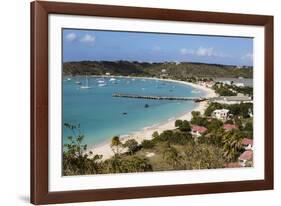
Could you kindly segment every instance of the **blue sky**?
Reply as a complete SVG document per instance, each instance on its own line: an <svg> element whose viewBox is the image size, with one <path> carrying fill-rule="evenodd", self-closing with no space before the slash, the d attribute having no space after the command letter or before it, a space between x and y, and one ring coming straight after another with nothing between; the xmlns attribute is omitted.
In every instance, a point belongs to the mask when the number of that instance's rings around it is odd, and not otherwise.
<svg viewBox="0 0 281 206"><path fill-rule="evenodd" d="M104 60L111 61L122 60L146 62L152 62L175 61L212 63L234 65L248 65L252 66L253 58L253 39L251 38L228 37L210 36L188 35L163 34L151 33L123 32L109 31L87 30L63 29L63 61L65 62L69 61L96 60Z"/></svg>

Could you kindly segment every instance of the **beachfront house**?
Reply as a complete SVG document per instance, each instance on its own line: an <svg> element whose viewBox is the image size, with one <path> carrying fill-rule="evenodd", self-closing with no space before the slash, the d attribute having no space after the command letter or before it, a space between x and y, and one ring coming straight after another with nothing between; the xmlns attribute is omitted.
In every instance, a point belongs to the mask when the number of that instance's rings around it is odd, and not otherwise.
<svg viewBox="0 0 281 206"><path fill-rule="evenodd" d="M110 76L111 74L108 72L105 73L106 76Z"/></svg>
<svg viewBox="0 0 281 206"><path fill-rule="evenodd" d="M191 134L196 137L198 137L203 136L201 135L207 131L207 128L202 126L194 125L192 125L191 128Z"/></svg>
<svg viewBox="0 0 281 206"><path fill-rule="evenodd" d="M237 126L233 124L225 124L224 123L223 128L226 132L233 130L233 129L237 129Z"/></svg>
<svg viewBox="0 0 281 206"><path fill-rule="evenodd" d="M244 138L242 141L242 145L245 150L252 150L253 148L253 140L248 138Z"/></svg>
<svg viewBox="0 0 281 206"><path fill-rule="evenodd" d="M248 151L244 151L240 156L238 159L239 163L242 167L245 167L247 164L248 163L253 160L253 151L251 150L246 150Z"/></svg>
<svg viewBox="0 0 281 206"><path fill-rule="evenodd" d="M229 114L229 110L227 109L216 109L218 110L214 110L212 113L212 117L215 118L223 120L226 120L228 118Z"/></svg>

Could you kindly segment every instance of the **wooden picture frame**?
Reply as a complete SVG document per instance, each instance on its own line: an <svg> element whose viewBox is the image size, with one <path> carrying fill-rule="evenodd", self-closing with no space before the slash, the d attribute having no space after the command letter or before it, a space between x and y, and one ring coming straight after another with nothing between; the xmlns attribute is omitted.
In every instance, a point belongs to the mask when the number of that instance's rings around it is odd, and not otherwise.
<svg viewBox="0 0 281 206"><path fill-rule="evenodd" d="M266 190L273 189L273 125L273 17L271 16L240 14L177 10L149 8L144 8L85 4L36 1L31 3L31 202L34 204L46 204L91 201L153 197L215 193L260 190ZM87 16L111 17L139 19L199 22L208 23L263 26L265 30L265 49L264 54L265 62L264 66L265 70L265 77L264 81L265 89L265 132L264 136L265 140L264 175L264 180L255 180L226 182L191 184L140 187L126 188L82 190L51 192L48 189L48 123L49 100L48 93L49 84L48 81L48 14L78 15Z"/></svg>

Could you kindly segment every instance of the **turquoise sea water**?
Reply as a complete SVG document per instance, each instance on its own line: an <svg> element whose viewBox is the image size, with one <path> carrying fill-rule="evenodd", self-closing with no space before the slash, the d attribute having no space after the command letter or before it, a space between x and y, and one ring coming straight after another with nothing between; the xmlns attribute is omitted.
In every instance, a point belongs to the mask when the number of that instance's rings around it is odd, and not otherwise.
<svg viewBox="0 0 281 206"><path fill-rule="evenodd" d="M206 95L204 91L196 89L187 85L171 82L159 80L154 80L142 78L129 78L115 77L114 80L109 77L104 78L92 77L88 77L88 84L91 89L81 89L77 82L81 82L82 86L86 84L86 78L81 76L77 76L70 79L65 78L63 82L63 122L74 123L80 123L82 131L85 135L84 142L89 145L99 144L115 135L124 135L158 123L164 122L173 117L179 116L188 110L195 108L197 103L190 101L173 101L138 99L133 99L112 97L112 93L121 93L142 95L173 96L202 96ZM64 128L63 131L64 142L67 142L67 136L71 135L70 131ZM150 106L145 108L146 103Z"/></svg>

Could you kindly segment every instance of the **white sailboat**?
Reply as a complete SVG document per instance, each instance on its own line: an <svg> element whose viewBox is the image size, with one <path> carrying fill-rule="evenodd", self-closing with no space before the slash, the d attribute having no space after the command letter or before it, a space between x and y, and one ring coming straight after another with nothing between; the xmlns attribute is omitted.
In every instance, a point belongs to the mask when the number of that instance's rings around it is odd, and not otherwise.
<svg viewBox="0 0 281 206"><path fill-rule="evenodd" d="M92 87L89 87L88 82L88 78L86 74L86 81L85 85L84 85L79 88L84 89L90 89Z"/></svg>

